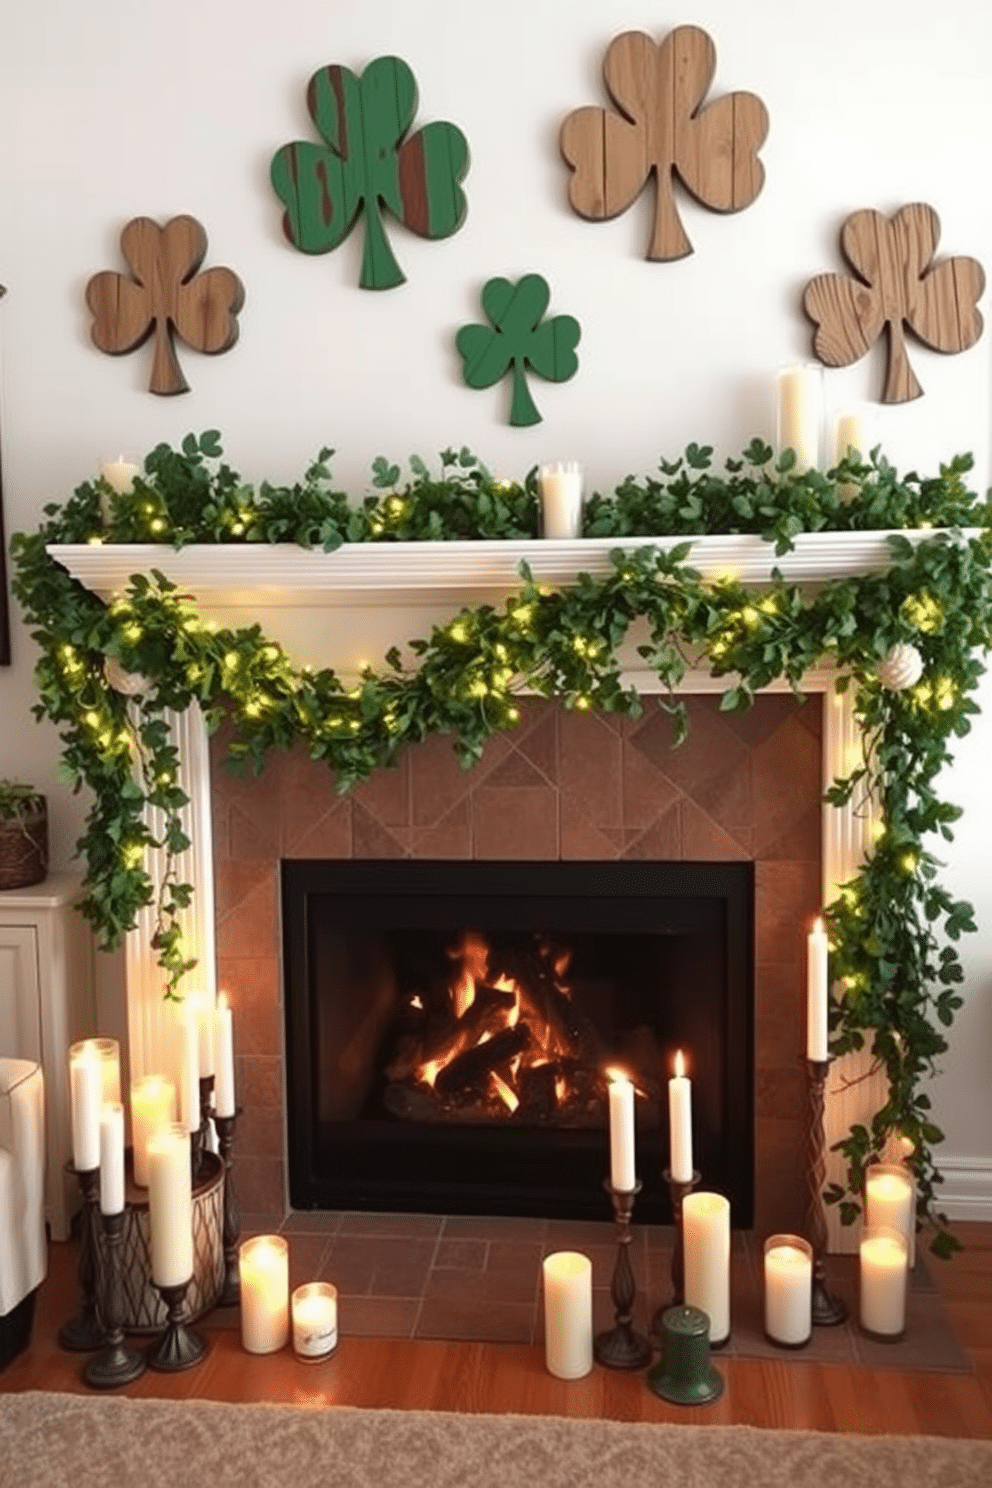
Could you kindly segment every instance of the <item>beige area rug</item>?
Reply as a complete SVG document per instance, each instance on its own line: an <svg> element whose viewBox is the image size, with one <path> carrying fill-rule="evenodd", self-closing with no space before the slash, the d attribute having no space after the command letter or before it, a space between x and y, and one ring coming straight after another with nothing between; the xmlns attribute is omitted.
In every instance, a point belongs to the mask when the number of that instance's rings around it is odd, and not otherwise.
<svg viewBox="0 0 992 1488"><path fill-rule="evenodd" d="M745 1426L634 1424L553 1417L438 1413L166 1401L31 1392L0 1396L0 1483L16 1488L226 1488L441 1488L662 1488L929 1488L988 1488L992 1481L992 1442L925 1437L863 1436L758 1429Z"/></svg>

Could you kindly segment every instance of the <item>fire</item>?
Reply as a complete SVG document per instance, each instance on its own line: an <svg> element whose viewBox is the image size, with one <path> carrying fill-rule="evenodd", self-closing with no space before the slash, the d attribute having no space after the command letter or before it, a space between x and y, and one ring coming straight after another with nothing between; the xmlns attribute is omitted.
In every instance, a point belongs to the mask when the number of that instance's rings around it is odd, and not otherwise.
<svg viewBox="0 0 992 1488"><path fill-rule="evenodd" d="M675 1076L681 1078L685 1076L685 1061L681 1048L676 1053L674 1061L674 1072Z"/></svg>

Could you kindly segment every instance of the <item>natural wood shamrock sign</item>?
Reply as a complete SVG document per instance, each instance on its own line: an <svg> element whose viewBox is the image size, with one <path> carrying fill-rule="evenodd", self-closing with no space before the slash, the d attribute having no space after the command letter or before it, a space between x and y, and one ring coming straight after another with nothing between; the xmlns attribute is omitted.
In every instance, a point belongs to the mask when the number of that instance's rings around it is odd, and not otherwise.
<svg viewBox="0 0 992 1488"><path fill-rule="evenodd" d="M154 332L154 356L149 388L152 393L168 395L186 392L189 386L180 367L173 342L174 333L197 351L215 354L231 349L239 335L237 316L244 302L244 288L238 276L228 267L199 270L207 249L206 231L194 217L184 215L169 220L164 227L144 216L132 220L122 229L120 247L132 277L108 270L91 277L86 288L86 301L93 317L91 337L98 349L117 356L137 349Z"/></svg>
<svg viewBox="0 0 992 1488"><path fill-rule="evenodd" d="M449 122L431 122L404 140L418 108L417 86L411 68L398 57L386 56L373 60L360 76L337 64L324 67L311 77L307 93L308 110L325 144L297 141L278 149L270 171L273 188L286 207L283 224L287 238L302 252L321 255L339 246L365 207L365 240L359 283L365 289L388 289L406 281L386 235L381 213L382 205L417 235L434 240L452 235L466 218L467 202L460 185L470 165L467 141L459 128Z"/></svg>
<svg viewBox="0 0 992 1488"><path fill-rule="evenodd" d="M629 207L654 173L658 192L648 259L675 260L694 251L678 215L671 183L676 175L698 201L718 212L731 213L751 205L761 190L765 173L757 154L768 132L768 116L762 101L752 93L736 92L703 106L715 73L716 51L709 34L694 25L673 29L659 44L643 32L622 33L610 43L604 63L605 86L621 112L590 106L577 109L566 117L560 133L561 152L573 172L568 194L574 211L591 220L611 219Z"/></svg>
<svg viewBox="0 0 992 1488"><path fill-rule="evenodd" d="M888 403L910 401L924 392L911 367L905 345L904 324L929 348L949 354L967 349L978 341L984 325L976 304L986 284L982 265L974 258L957 256L932 264L941 229L936 211L922 203L907 204L888 219L872 209L855 212L846 219L841 232L841 249L857 277L829 272L809 281L803 297L804 310L817 327L814 339L815 353L826 366L841 367L860 359L888 327L888 363L881 401Z"/></svg>
<svg viewBox="0 0 992 1488"><path fill-rule="evenodd" d="M581 335L579 322L569 315L559 315L543 320L550 301L548 282L538 274L526 274L515 284L501 277L490 279L482 289L481 303L492 325L467 324L456 335L456 346L463 360L464 381L473 389L490 388L512 368L513 392L509 423L514 426L532 425L542 420L525 380L527 365L548 381L563 382L572 377L579 367L575 350Z"/></svg>

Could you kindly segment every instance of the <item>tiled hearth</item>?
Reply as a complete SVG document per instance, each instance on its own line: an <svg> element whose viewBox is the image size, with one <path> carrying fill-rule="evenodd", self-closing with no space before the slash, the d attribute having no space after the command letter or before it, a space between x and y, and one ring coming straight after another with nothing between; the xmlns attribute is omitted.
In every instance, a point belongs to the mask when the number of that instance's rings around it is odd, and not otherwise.
<svg viewBox="0 0 992 1488"><path fill-rule="evenodd" d="M229 990L236 1015L238 1097L243 1110L236 1136L236 1182L245 1211L282 1213L285 1193L281 985L278 878L280 858L755 860L756 867L756 1232L796 1227L801 1223L806 1102L804 1066L805 932L821 897L822 699L816 694L800 707L787 695L762 695L747 714L720 714L716 696L688 699L693 725L688 743L673 751L669 721L650 697L639 720L567 712L553 702L524 704L518 729L492 738L479 765L462 771L448 738L433 738L404 752L399 765L340 797L329 771L297 750L270 760L261 778L241 780L216 762L221 745L214 744L213 799L218 985Z"/></svg>

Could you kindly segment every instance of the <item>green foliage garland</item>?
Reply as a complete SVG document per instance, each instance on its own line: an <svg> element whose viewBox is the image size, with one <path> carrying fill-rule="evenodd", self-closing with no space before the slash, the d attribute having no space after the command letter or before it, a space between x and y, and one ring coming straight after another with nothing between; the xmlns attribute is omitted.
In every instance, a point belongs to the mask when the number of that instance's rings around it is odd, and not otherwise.
<svg viewBox="0 0 992 1488"><path fill-rule="evenodd" d="M566 708L639 714L643 699L622 683L616 654L634 620L646 621L649 638L639 651L667 688L658 701L671 716L676 742L686 737L686 711L675 690L695 657L728 681L721 708L746 708L758 690L784 677L799 698L805 672L831 656L840 690L855 684L854 712L867 743L866 764L829 788L834 804L873 796L883 829L861 871L829 909L832 978L845 989L830 1011L833 1053L869 1046L888 1074L889 1098L868 1127L855 1126L843 1142L849 1190L829 1190L847 1222L856 1216L865 1167L895 1132L912 1139L921 1210L938 1220L935 1250L947 1254L957 1242L939 1223L932 1146L941 1140L924 1090L962 997L958 937L975 928L970 904L954 900L938 882L939 863L926 844L936 833L949 841L960 810L937 796L934 783L950 759L950 740L968 733L984 653L992 642L992 544L988 507L965 487L971 457L957 457L934 478L901 477L877 451L842 462L833 472L795 474L791 451L778 458L758 439L717 476L709 447L693 446L646 481L628 476L611 495L593 495L586 509L586 535L694 535L716 531L757 532L783 553L800 531L934 527L933 535L915 545L896 534L885 573L832 581L807 594L775 573L762 591L728 580L705 580L687 564L692 544L614 553L612 573L556 592L535 584L524 565L519 591L501 607L473 606L387 657L387 670L366 669L351 689L330 669L299 668L256 626L225 630L199 620L191 600L160 574L134 576L125 592L107 606L48 556L45 545L84 542L290 542L333 549L343 542L536 536L537 498L534 471L521 482L495 479L468 449L443 451L439 478L416 456L402 487L400 467L380 457L373 463L373 491L357 506L330 487L329 449L290 487L248 485L223 462L217 433L152 450L131 492L116 495L103 480L86 481L63 506L49 505L38 532L14 536L15 588L39 643L37 712L61 730L64 778L94 797L79 847L86 865L86 911L106 948L114 946L156 895L143 864L146 846L164 847L170 863L187 844L180 813L186 802L164 712L200 702L211 730L227 720L229 763L260 770L269 750L303 740L313 758L326 760L343 790L394 762L399 750L434 733L449 733L464 764L474 763L493 732L514 727L520 692L558 698ZM176 917L192 893L172 870L157 891L155 947L171 994L188 968ZM883 687L876 668L899 641L914 644L924 660L923 678L902 692ZM145 806L158 807L162 833L152 837ZM140 710L129 710L124 685L143 696Z"/></svg>

